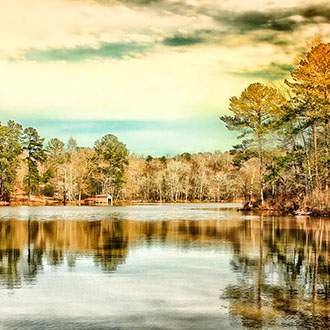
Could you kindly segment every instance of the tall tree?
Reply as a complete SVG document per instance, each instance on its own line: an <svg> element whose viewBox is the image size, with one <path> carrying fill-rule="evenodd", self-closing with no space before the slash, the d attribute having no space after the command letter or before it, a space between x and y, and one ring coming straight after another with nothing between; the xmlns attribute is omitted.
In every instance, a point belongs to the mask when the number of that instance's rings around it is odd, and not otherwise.
<svg viewBox="0 0 330 330"><path fill-rule="evenodd" d="M57 138L51 138L46 147L46 152L49 159L56 163L60 163L63 162L64 156L64 142L63 142Z"/></svg>
<svg viewBox="0 0 330 330"><path fill-rule="evenodd" d="M117 137L111 134L107 134L100 139L95 142L95 146L94 148L96 153L97 171L96 171L99 176L98 181L98 185L100 186L102 193L109 193L118 194L123 182L122 181L124 173L125 168L128 163L128 151L125 144L119 141Z"/></svg>
<svg viewBox="0 0 330 330"><path fill-rule="evenodd" d="M14 185L16 177L16 173L19 162L19 156L21 152L20 137L22 130L22 126L18 124L13 121L9 121L7 126L0 124L0 200L10 200L10 194L14 189Z"/></svg>
<svg viewBox="0 0 330 330"><path fill-rule="evenodd" d="M75 151L78 147L77 142L74 138L70 137L67 143L66 149L68 153L71 153Z"/></svg>
<svg viewBox="0 0 330 330"><path fill-rule="evenodd" d="M43 146L44 139L40 137L37 130L31 127L27 127L29 128L24 129L23 133L22 140L23 149L25 150L26 154L25 158L27 162L28 168L28 172L25 178L25 185L30 201L31 194L37 192L38 187L40 182L39 164L45 160L45 154Z"/></svg>
<svg viewBox="0 0 330 330"><path fill-rule="evenodd" d="M46 165L45 163L46 170L43 175L44 182L46 183L44 190L44 194L52 196L56 193L61 192L62 182L61 172L60 170L62 166L66 159L64 144L62 141L57 138L53 138L48 141L45 151L47 158Z"/></svg>
<svg viewBox="0 0 330 330"><path fill-rule="evenodd" d="M291 101L291 110L286 118L293 122L294 120L298 123L296 132L299 133L303 141L307 158L308 156L308 138L306 139L304 134L308 133L311 137L313 152L313 159L308 159L309 163L313 163L313 168L315 185L318 190L320 189L320 152L319 148L321 143L325 147L323 160L326 162L330 160L330 142L329 142L330 128L330 43L321 43L311 48L301 59L295 69L290 75L290 79L286 80L286 83L290 88L294 95ZM319 137L325 138L320 142ZM326 175L329 176L329 170Z"/></svg>
<svg viewBox="0 0 330 330"><path fill-rule="evenodd" d="M259 191L261 205L263 205L264 199L264 182L263 178L264 174L264 148L267 135L269 134L273 118L281 114L281 108L285 101L284 99L275 88L269 87L259 83L255 83L248 86L239 97L232 97L230 100L230 106L229 110L233 113L233 116L223 116L219 118L225 122L228 128L232 130L239 130L241 133L240 137L250 137L252 142L256 143L259 162L260 188Z"/></svg>

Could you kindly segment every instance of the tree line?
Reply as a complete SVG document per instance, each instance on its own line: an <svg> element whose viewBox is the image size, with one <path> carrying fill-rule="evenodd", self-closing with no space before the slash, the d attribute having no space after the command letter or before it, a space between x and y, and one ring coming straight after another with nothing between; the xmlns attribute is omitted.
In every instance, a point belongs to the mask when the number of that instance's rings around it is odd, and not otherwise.
<svg viewBox="0 0 330 330"><path fill-rule="evenodd" d="M57 138L52 138L46 143L35 128L30 127L24 129L20 124L10 121L5 125L0 125L0 198L4 201L10 201L11 197L21 194L26 194L29 198L33 195L39 195L69 201L80 201L85 198L99 194L111 194L117 199L126 200L167 202L165 201L218 201L239 198L244 187L237 182L242 181L245 174L244 170L240 171L232 162L234 157L228 152L203 153L193 154L185 153L171 157L164 157L141 156L129 153L125 145L116 136L109 134L96 141L93 148L83 147L78 146L76 141L72 137L65 143ZM244 169L249 168L247 164Z"/></svg>
<svg viewBox="0 0 330 330"><path fill-rule="evenodd" d="M9 202L13 194L22 193L26 194L29 198L33 195L40 195L68 201L80 201L89 196L94 196L98 194L111 194L117 199L126 200L168 202L189 201L220 201L238 199L257 194L258 177L255 172L256 160L252 159L242 164L238 164L234 155L230 152L198 153L194 154L186 153L174 156L161 157L143 156L130 154L126 147L116 136L109 134L96 141L93 148L79 147L72 137L65 143L57 138L52 138L46 143L35 128L30 127L24 129L20 124L10 121L5 125L0 125L0 199Z"/></svg>
<svg viewBox="0 0 330 330"><path fill-rule="evenodd" d="M155 157L130 154L126 147L116 136L109 134L96 141L93 148L79 147L73 137L66 143L57 138L50 139L47 144L34 127L25 128L13 121L0 125L0 200L9 201L13 193L24 192L29 198L33 195L41 195L71 201L80 201L86 197L98 194L112 194L116 199L147 201L218 201L244 199L249 207L256 206L295 210L300 208L329 212L330 124L330 79L329 75L330 61L330 44L320 43L301 56L299 60L284 82L276 87L257 83L250 84L238 97L230 97L229 108L230 114L219 117L229 129L239 131L240 143L227 152L202 153L192 154L186 153L174 156Z"/></svg>

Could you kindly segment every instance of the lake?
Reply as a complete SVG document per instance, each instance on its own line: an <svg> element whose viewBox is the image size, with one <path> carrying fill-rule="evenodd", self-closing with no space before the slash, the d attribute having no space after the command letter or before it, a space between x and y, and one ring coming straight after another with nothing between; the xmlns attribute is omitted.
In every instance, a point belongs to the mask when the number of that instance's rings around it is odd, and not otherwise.
<svg viewBox="0 0 330 330"><path fill-rule="evenodd" d="M168 204L114 207L0 207L0 329L227 329L262 328L273 329L296 328L325 329L330 327L330 220L323 218L259 216L241 213L235 204Z"/></svg>

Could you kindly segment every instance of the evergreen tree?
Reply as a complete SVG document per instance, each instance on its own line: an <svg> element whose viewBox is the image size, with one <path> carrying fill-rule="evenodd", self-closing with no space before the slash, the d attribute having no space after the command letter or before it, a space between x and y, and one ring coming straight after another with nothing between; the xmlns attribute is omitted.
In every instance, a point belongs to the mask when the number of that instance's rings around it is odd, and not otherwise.
<svg viewBox="0 0 330 330"><path fill-rule="evenodd" d="M18 124L13 121L9 121L7 126L0 124L0 200L10 200L10 194L14 189L16 174L19 162L19 156L21 152L20 137L22 130L22 126Z"/></svg>
<svg viewBox="0 0 330 330"><path fill-rule="evenodd" d="M325 185L328 186L329 175L330 149L330 80L330 43L321 43L309 50L303 57L295 68L290 74L290 78L285 81L289 87L293 95L290 102L290 107L283 121L292 123L294 127L293 133L300 136L304 147L310 175L310 180L315 188L320 191L322 185L321 178L325 177ZM326 170L322 171L325 167Z"/></svg>
<svg viewBox="0 0 330 330"><path fill-rule="evenodd" d="M45 152L43 146L44 139L40 137L36 129L32 128L33 127L29 127L24 130L22 140L23 149L25 150L26 154L25 158L27 162L28 168L28 173L25 179L25 188L30 200L31 194L37 192L41 177L39 171L38 165L45 160Z"/></svg>
<svg viewBox="0 0 330 330"><path fill-rule="evenodd" d="M97 172L99 175L99 183L101 186L100 190L104 193L118 193L121 187L123 182L122 180L124 173L125 168L128 163L128 151L125 144L119 141L117 137L111 134L103 136L101 140L96 141L95 145L96 157L97 157L96 162L98 163Z"/></svg>
<svg viewBox="0 0 330 330"><path fill-rule="evenodd" d="M256 144L259 161L260 189L260 201L263 205L264 197L264 183L263 179L264 173L264 149L267 135L269 134L273 119L273 118L281 114L281 108L285 101L276 89L257 83L255 83L248 86L242 93L240 97L232 97L230 100L230 110L233 114L233 116L223 116L219 118L226 123L227 127L232 130L239 130L241 133L240 138L247 137L251 139L245 141L249 141Z"/></svg>

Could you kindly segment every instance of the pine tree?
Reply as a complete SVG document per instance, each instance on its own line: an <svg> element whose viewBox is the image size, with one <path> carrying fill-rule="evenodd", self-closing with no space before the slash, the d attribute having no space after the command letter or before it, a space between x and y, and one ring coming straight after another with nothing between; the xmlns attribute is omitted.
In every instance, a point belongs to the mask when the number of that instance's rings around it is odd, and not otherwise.
<svg viewBox="0 0 330 330"><path fill-rule="evenodd" d="M219 118L226 123L227 128L234 130L239 130L241 133L240 138L247 137L251 140L244 140L256 143L259 162L260 189L259 192L261 205L263 205L264 197L264 182L263 178L264 174L264 149L266 138L270 131L272 123L274 117L279 116L282 112L281 108L285 101L275 88L269 87L259 83L255 83L248 86L242 93L240 97L232 97L230 100L230 105L229 109L233 114L233 116L223 116Z"/></svg>
<svg viewBox="0 0 330 330"><path fill-rule="evenodd" d="M95 142L95 149L97 157L96 161L98 164L97 172L101 179L99 182L101 185L101 189L102 193L118 193L121 187L123 182L122 180L124 173L125 168L128 163L128 151L125 144L119 141L117 137L111 134L107 134L99 140Z"/></svg>
<svg viewBox="0 0 330 330"><path fill-rule="evenodd" d="M0 124L0 200L10 200L10 193L14 190L14 186L15 182L17 169L19 161L19 156L21 152L20 137L22 130L22 126L18 124L13 121L9 121L7 126Z"/></svg>
<svg viewBox="0 0 330 330"><path fill-rule="evenodd" d="M330 161L330 141L329 143L330 130L330 43L321 43L312 48L299 62L295 69L290 75L290 79L285 81L294 95L291 100L291 109L285 119L297 123L296 127L296 131L302 138L310 172L313 170L313 178L314 185L319 191L321 188L321 179L320 166L328 166ZM322 176L330 177L328 168ZM310 139L313 148L309 148L308 143Z"/></svg>
<svg viewBox="0 0 330 330"><path fill-rule="evenodd" d="M25 187L27 192L30 199L32 193L36 193L40 182L40 175L38 165L45 160L45 154L43 146L44 139L40 137L36 129L30 127L25 129L24 130L22 140L23 149L25 150L26 154L25 158L27 162L28 168L28 173L25 179Z"/></svg>

